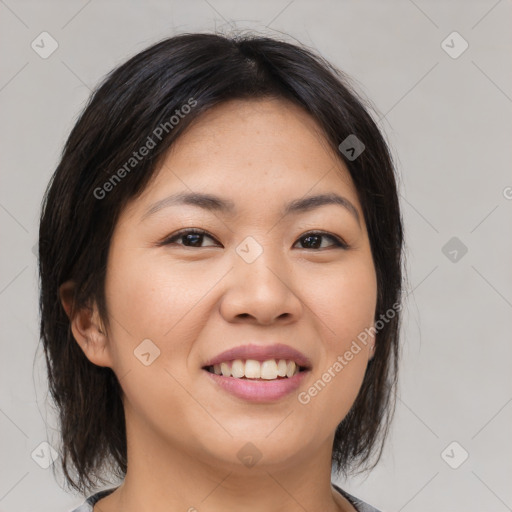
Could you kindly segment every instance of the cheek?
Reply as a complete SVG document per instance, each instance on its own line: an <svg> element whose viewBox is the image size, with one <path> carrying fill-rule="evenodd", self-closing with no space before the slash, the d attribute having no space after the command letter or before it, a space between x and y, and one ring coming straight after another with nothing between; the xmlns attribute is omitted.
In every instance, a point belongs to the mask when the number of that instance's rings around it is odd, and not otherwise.
<svg viewBox="0 0 512 512"><path fill-rule="evenodd" d="M106 284L107 302L113 317L135 338L153 338L163 343L173 339L173 332L177 332L182 324L187 324L190 328L189 315L193 313L194 307L214 284L192 278L201 274L196 271L182 271L180 266L161 257L153 258L143 257L143 251L137 258L137 252L127 251L124 256L120 255L115 264L109 268L109 277Z"/></svg>
<svg viewBox="0 0 512 512"><path fill-rule="evenodd" d="M179 384L188 378L187 358L193 341L202 328L201 319L194 315L199 300L208 290L207 283L199 284L190 281L190 275L180 272L179 266L172 266L162 260L142 257L143 251L123 249L113 252L112 264L107 271L106 293L112 329L112 348L114 356L114 370L118 377L125 396L125 406L138 417L146 418L155 430L160 425L173 425L168 430L178 432L186 426L186 419L190 413L190 397Z"/></svg>
<svg viewBox="0 0 512 512"><path fill-rule="evenodd" d="M371 258L354 258L350 263L340 267L338 271L329 273L321 281L321 285L316 284L314 296L310 297L311 303L310 307L321 320L321 328L323 332L327 350L338 352L346 350L358 335L373 324L374 320L377 297L377 285L375 272Z"/></svg>
<svg viewBox="0 0 512 512"><path fill-rule="evenodd" d="M373 325L377 296L377 286L375 273L372 260L362 258L347 265L338 272L332 272L324 286L316 288L316 295L312 299L314 313L319 320L318 328L322 333L324 353L320 364L312 379L311 384L299 398L299 402L310 409L311 415L320 418L328 418L326 428L335 428L348 412L358 394L367 368L369 348L372 339L368 336L363 343L358 337Z"/></svg>

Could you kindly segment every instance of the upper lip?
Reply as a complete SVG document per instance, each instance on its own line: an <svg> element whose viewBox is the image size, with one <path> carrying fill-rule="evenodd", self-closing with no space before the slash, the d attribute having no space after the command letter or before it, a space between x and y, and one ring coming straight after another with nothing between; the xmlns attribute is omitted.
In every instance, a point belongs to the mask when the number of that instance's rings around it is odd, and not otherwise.
<svg viewBox="0 0 512 512"><path fill-rule="evenodd" d="M236 359L241 359L245 360L250 359L261 361L272 359L283 359L295 361L298 366L306 368L311 368L311 361L302 353L296 349L284 344L279 344L267 345L247 344L226 350L206 362L205 367L211 366Z"/></svg>

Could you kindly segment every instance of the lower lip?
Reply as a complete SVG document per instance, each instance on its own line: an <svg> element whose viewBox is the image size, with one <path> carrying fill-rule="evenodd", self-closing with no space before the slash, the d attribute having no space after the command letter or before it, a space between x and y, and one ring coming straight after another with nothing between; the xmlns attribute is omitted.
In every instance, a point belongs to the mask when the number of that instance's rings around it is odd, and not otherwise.
<svg viewBox="0 0 512 512"><path fill-rule="evenodd" d="M254 380L242 379L215 374L203 369L215 383L228 392L237 397L248 401L257 402L266 402L278 400L288 395L297 389L301 384L309 370L302 371L289 378L270 380Z"/></svg>

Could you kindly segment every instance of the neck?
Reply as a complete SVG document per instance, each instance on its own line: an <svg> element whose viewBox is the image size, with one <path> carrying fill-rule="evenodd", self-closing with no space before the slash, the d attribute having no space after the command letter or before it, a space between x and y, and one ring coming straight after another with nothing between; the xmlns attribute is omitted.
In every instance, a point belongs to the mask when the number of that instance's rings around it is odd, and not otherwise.
<svg viewBox="0 0 512 512"><path fill-rule="evenodd" d="M326 439L321 446L313 445L310 451L306 449L284 463L266 464L264 455L253 467L209 457L205 449L191 453L184 447L165 442L146 425L127 420L128 468L123 484L113 494L99 501L94 511L107 512L118 510L128 512L181 510L191 512L220 512L242 510L249 512L303 512L307 510L322 510L327 512L352 511L356 510L331 485L331 460L332 438Z"/></svg>

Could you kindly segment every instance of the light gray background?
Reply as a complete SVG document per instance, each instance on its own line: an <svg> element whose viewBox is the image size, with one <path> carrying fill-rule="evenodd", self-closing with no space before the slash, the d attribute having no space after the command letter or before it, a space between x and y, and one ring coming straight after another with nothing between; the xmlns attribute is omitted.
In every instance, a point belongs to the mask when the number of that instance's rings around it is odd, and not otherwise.
<svg viewBox="0 0 512 512"><path fill-rule="evenodd" d="M281 0L244 2L232 0L152 1L38 1L0 0L1 75L0 84L2 185L0 195L1 256L0 267L1 344L0 377L0 511L68 511L82 502L84 497L61 490L50 469L42 469L30 456L37 447L55 434L56 421L47 404L43 354L38 347L37 269L33 248L37 240L39 205L45 187L55 167L64 142L92 88L114 66L161 38L186 31L252 29L271 34L285 33L314 48L354 78L376 107L380 125L394 149L401 181L401 199L407 239L408 290L404 319L400 393L394 425L381 464L366 478L352 478L344 488L386 511L512 511L512 442L509 435L512 418L511 338L512 310L511 172L512 43L511 0L451 1L329 1ZM42 59L30 46L43 30L49 32L60 46L48 59ZM456 30L470 46L457 58L450 57L440 44ZM469 251L453 262L441 250L455 236ZM453 440L460 444L444 458L455 464L465 449L470 457L457 469L452 469L440 455ZM448 40L452 53L462 48L460 39Z"/></svg>

